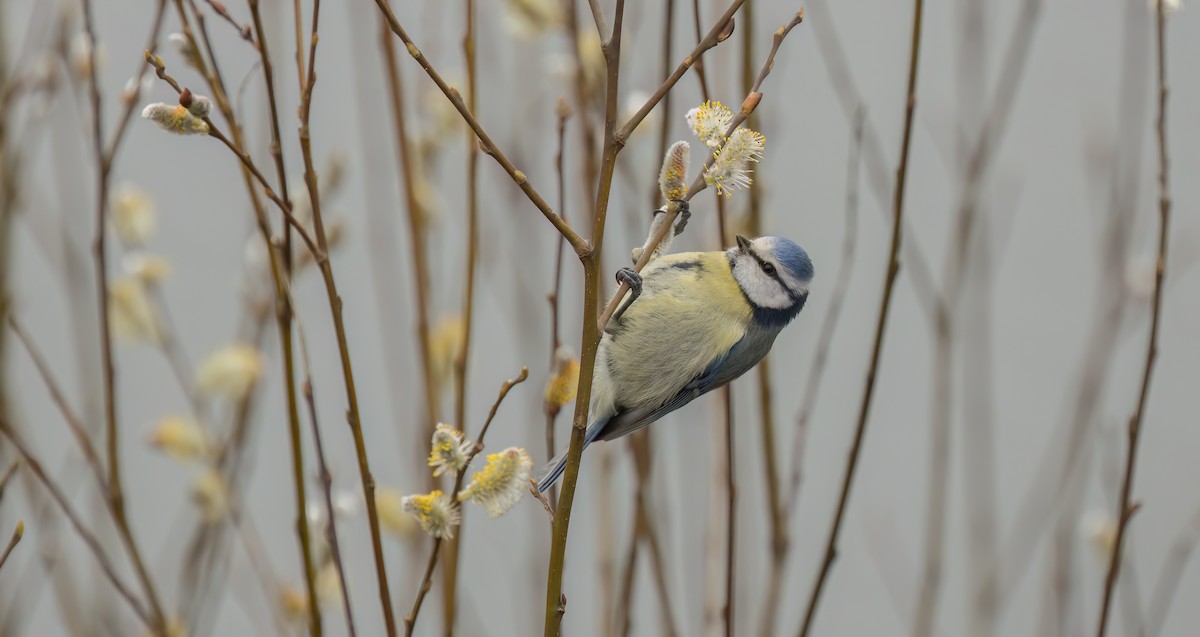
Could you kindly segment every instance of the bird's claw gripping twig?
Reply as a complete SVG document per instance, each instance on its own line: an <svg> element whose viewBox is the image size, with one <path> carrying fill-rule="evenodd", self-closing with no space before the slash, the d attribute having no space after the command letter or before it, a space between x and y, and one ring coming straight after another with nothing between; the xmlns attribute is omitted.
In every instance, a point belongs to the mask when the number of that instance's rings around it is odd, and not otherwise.
<svg viewBox="0 0 1200 637"><path fill-rule="evenodd" d="M642 291L642 278L640 274L632 268L626 267L622 267L616 273L615 277L617 282L626 284L630 287L629 297L618 309L613 315L611 321L618 322L620 318L627 308L638 298Z"/></svg>
<svg viewBox="0 0 1200 637"><path fill-rule="evenodd" d="M687 225L691 215L689 203L685 200L675 199L673 202L677 204L678 208L678 216L675 224L674 235L677 236L682 234Z"/></svg>

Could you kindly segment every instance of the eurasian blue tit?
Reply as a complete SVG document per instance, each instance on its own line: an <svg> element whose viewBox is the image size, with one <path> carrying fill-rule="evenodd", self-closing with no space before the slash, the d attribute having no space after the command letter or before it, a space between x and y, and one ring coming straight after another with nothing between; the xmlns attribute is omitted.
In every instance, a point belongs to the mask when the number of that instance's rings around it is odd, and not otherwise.
<svg viewBox="0 0 1200 637"><path fill-rule="evenodd" d="M643 428L706 393L727 384L753 367L767 354L780 331L796 317L805 304L815 269L806 251L789 239L769 235L751 240L738 235L736 246L724 251L677 253L658 257L639 274L624 268L616 277L631 284L631 296L610 321L600 343L595 364L590 407L591 423L586 430L584 446L596 440L612 440ZM537 488L545 492L564 473L566 452L553 459Z"/></svg>

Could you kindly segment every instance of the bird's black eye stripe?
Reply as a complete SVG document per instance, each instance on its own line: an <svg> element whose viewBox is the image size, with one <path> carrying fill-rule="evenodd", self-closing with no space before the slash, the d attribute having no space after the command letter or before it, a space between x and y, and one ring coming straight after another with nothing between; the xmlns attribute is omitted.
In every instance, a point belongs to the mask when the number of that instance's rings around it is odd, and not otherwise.
<svg viewBox="0 0 1200 637"><path fill-rule="evenodd" d="M776 267L771 263L760 257L751 251L750 256L759 264L762 271L773 279L783 290L788 296L794 300L798 298L796 294L783 280L776 270Z"/></svg>

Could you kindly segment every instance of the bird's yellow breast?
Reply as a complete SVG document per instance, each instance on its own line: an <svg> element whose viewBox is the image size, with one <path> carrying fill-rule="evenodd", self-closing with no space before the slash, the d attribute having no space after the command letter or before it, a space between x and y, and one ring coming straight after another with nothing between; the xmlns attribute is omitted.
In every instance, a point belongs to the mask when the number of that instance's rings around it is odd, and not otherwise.
<svg viewBox="0 0 1200 637"><path fill-rule="evenodd" d="M605 363L615 396L620 396L624 407L657 406L672 397L742 338L752 317L752 310L732 274L726 255L722 252L693 252L668 255L656 260L643 271L643 293L624 314L617 325L610 327L601 345L601 362Z"/></svg>

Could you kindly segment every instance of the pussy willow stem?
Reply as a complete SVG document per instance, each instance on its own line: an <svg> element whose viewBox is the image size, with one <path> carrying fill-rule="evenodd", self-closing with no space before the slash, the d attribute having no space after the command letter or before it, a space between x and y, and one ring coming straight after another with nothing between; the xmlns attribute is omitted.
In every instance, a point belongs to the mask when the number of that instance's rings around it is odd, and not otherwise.
<svg viewBox="0 0 1200 637"><path fill-rule="evenodd" d="M320 250L316 263L321 272L334 325L348 405L346 416L353 437L368 518L380 600L385 620L385 628L389 636L396 633L382 545L381 531L375 497L375 482L371 472L363 432L343 312L342 300L337 288L331 262L328 258L328 243L322 216L318 181L312 156L309 123L312 95L316 79L315 68L320 0L314 0L307 76L303 88L300 111L299 140L305 167L305 181L308 187L313 219L314 230Z"/></svg>
<svg viewBox="0 0 1200 637"><path fill-rule="evenodd" d="M847 506L861 448L865 435L886 328L891 299L900 264L898 259L902 234L904 197L916 100L917 76L924 0L914 0L914 7L903 134L893 204L892 233L889 258L876 326L873 346L854 439L850 452L837 509L829 534L822 565L813 587L799 635L803 637L809 634L821 593L837 554L837 540Z"/></svg>
<svg viewBox="0 0 1200 637"><path fill-rule="evenodd" d="M276 298L276 319L281 344L282 362L285 378L285 396L291 457L293 490L295 502L295 524L305 581L306 592L309 600L317 600L316 577L309 526L307 522L307 500L299 410L296 397L295 362L292 333L293 311L289 294L281 294ZM271 60L268 41L263 28L258 0L249 0L249 6L259 41L258 47L263 67L263 75L270 109L271 137L270 153L275 164L280 196L287 207L291 208L282 149L273 67ZM308 624L310 634L316 637L322 634L322 622L319 604L309 602L308 607ZM284 278L291 277L291 230L285 223L285 231L281 258ZM268 240L267 249L274 250Z"/></svg>
<svg viewBox="0 0 1200 637"><path fill-rule="evenodd" d="M106 154L103 129L103 113L97 65L94 58L88 64L89 77L88 92L92 117L92 141L97 173L95 232L92 248L96 266L96 291L98 302L98 316L101 344L103 391L104 395L108 473L108 494L119 536L126 549L149 604L154 630L165 635L167 626L157 590L147 569L127 518L121 480L116 395L116 378L109 311L107 248L107 217L110 176L115 156ZM89 54L94 56L98 47L91 0L81 0L85 31L92 49ZM153 32L156 36L161 20L161 10Z"/></svg>
<svg viewBox="0 0 1200 637"><path fill-rule="evenodd" d="M17 437L8 420L0 419L0 431L15 447L28 468L50 493L97 561L108 580L119 595L126 600L139 618L150 631L158 631L162 628L159 618L154 617L146 610L127 584L123 583L96 536L90 531L90 525L84 522L72 507L63 492L49 477L36 459L31 454L26 446Z"/></svg>
<svg viewBox="0 0 1200 637"><path fill-rule="evenodd" d="M1165 31L1166 27L1166 2L1160 0L1156 4L1156 53L1158 110L1156 124L1158 155L1159 209L1159 235L1150 331L1147 345L1137 406L1128 424L1128 444L1118 514L1118 527L1110 558L1097 632L1098 637L1105 637L1113 592L1119 575L1128 523L1137 507L1132 504L1132 489L1137 457L1137 450L1154 367L1156 359L1161 318L1163 283L1168 252L1168 243L1171 202L1169 186L1169 161L1167 139L1167 108L1168 88L1167 84Z"/></svg>
<svg viewBox="0 0 1200 637"><path fill-rule="evenodd" d="M455 379L455 421L460 427L466 420L467 370L470 350L473 320L475 275L479 238L478 231L478 200L477 196L478 174L478 143L472 133L466 136L466 183L467 239L461 319L463 334L462 346L453 363ZM460 523L456 537L445 544L446 564L443 569L443 624L445 637L453 637L457 605L457 579L460 549L464 531L464 524ZM465 0L465 27L462 41L467 75L467 106L472 113L476 112L476 70L475 47L475 0Z"/></svg>
<svg viewBox="0 0 1200 637"><path fill-rule="evenodd" d="M804 20L804 12L802 8L791 20L775 32L771 49L755 80L754 84L743 103L740 111L735 114L726 132L725 138L744 122L757 106L762 96L760 90L764 80L770 72L779 48L787 34ZM679 212L678 203L670 202L666 209L667 216L664 223L644 247L643 253L633 268L640 272L648 263L654 251L671 228ZM629 289L628 284L622 283L600 317L598 323L600 334ZM700 172L700 176L692 183L681 201L689 201L697 194L707 188L703 175L712 166L716 156L715 152L709 156ZM636 114L624 128L628 128L637 118ZM711 30L709 34L715 42L716 34ZM725 145L723 140L716 150L718 151ZM729 17L724 17L726 23Z"/></svg>
<svg viewBox="0 0 1200 637"><path fill-rule="evenodd" d="M528 369L523 367L518 376L503 383L496 399L462 469L457 472L454 485L450 495L451 501L457 503L459 493L461 492L465 476L471 462L484 448L483 440L501 404L511 389L528 378ZM411 610L404 618L406 637L411 637L424 600L432 585L432 577L437 565L444 539L437 537L434 542Z"/></svg>

